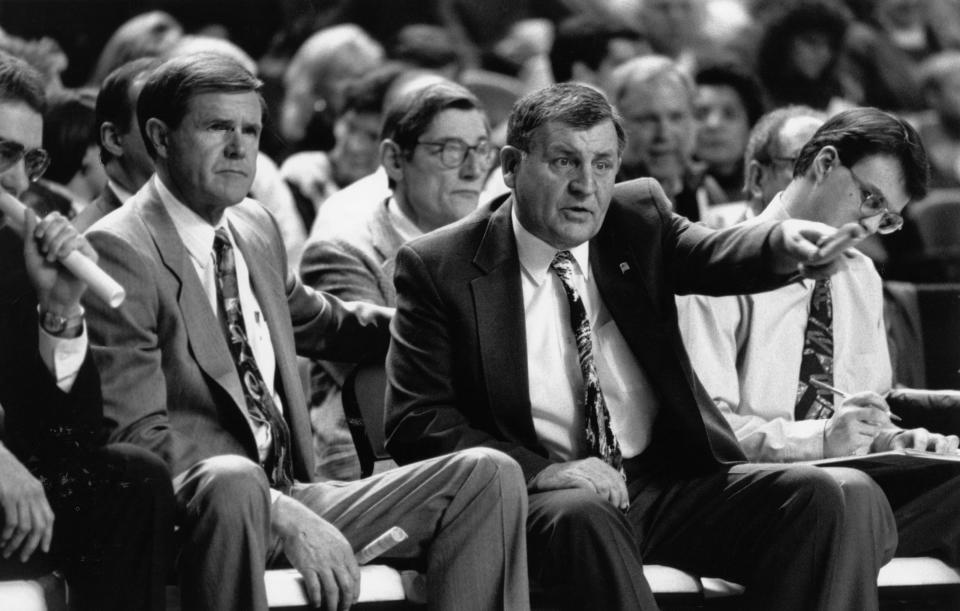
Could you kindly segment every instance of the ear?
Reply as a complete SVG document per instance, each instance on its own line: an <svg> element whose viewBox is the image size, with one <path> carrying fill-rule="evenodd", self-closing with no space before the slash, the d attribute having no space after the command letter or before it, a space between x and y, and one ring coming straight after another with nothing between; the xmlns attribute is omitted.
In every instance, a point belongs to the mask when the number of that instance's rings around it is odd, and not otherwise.
<svg viewBox="0 0 960 611"><path fill-rule="evenodd" d="M146 136L155 149L158 159L166 159L168 155L169 137L169 129L165 122L157 118L151 117L146 121L145 126Z"/></svg>
<svg viewBox="0 0 960 611"><path fill-rule="evenodd" d="M516 176L523 154L521 150L509 145L506 145L501 148L500 154L501 168L504 181L507 187L513 189L515 186Z"/></svg>
<svg viewBox="0 0 960 611"><path fill-rule="evenodd" d="M812 166L815 182L821 182L826 179L834 168L840 166L839 154L834 146L830 145L822 147L814 159Z"/></svg>
<svg viewBox="0 0 960 611"><path fill-rule="evenodd" d="M99 137L100 145L110 153L114 157L121 157L124 152L122 146L122 137L115 124L109 121L101 123Z"/></svg>
<svg viewBox="0 0 960 611"><path fill-rule="evenodd" d="M764 166L755 160L751 160L746 168L745 177L744 191L749 199L758 200L762 198L763 192L761 185L765 170Z"/></svg>
<svg viewBox="0 0 960 611"><path fill-rule="evenodd" d="M388 138L380 142L379 153L380 161L387 174L393 181L398 182L402 180L404 174L402 160L403 153L398 144Z"/></svg>

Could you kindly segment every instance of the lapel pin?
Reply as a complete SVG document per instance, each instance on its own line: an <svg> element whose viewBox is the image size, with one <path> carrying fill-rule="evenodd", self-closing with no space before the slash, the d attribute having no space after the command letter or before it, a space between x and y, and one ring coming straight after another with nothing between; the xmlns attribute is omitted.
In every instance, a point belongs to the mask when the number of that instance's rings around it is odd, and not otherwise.
<svg viewBox="0 0 960 611"><path fill-rule="evenodd" d="M625 274L630 268L629 264L626 262L622 262L619 264L619 268L622 274Z"/></svg>

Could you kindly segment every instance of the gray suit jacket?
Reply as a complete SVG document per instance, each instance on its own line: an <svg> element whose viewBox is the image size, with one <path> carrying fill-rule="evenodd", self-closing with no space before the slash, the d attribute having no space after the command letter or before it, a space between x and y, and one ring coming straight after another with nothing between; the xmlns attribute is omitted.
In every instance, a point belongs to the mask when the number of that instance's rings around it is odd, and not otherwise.
<svg viewBox="0 0 960 611"><path fill-rule="evenodd" d="M244 414L245 406L241 385L217 316L211 308L189 256L151 180L122 208L95 224L86 234L100 255L100 265L126 288L127 298L118 310L107 309L95 298L86 302L91 345L103 382L104 413L112 425L112 439L139 444L163 456L175 476L202 459L222 454L240 454L257 462L256 444ZM252 285L268 325L277 360L276 385L284 402L284 414L291 428L293 465L296 479L311 482L313 471L310 426L295 359L297 350L307 356L357 362L382 360L388 343L389 312L367 304L349 304L303 286L295 275L289 273L283 243L274 218L256 202L248 199L231 208L227 215L237 244L249 266Z"/></svg>
<svg viewBox="0 0 960 611"><path fill-rule="evenodd" d="M308 240L301 261L300 271L303 281L308 285L331 293L345 300L360 300L392 307L395 305L396 295L393 283L394 259L404 241L391 222L387 206L387 199L376 202L365 202L361 213L336 223L330 223L317 227Z"/></svg>

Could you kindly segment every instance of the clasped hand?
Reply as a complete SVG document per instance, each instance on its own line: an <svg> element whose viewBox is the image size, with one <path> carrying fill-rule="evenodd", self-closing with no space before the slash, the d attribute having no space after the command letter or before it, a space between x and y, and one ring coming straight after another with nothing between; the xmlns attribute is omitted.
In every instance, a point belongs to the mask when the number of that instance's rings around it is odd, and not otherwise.
<svg viewBox="0 0 960 611"><path fill-rule="evenodd" d="M629 496L626 484L619 472L597 457L591 457L585 459L552 464L545 468L532 479L528 485L528 490L532 492L574 488L578 488L594 492L622 510L629 510Z"/></svg>
<svg viewBox="0 0 960 611"><path fill-rule="evenodd" d="M3 529L0 535L0 546L3 558L9 558L18 551L20 562L26 562L39 547L44 553L49 552L53 536L54 514L48 502L41 484L8 449L0 444L0 505L3 511Z"/></svg>
<svg viewBox="0 0 960 611"><path fill-rule="evenodd" d="M349 542L338 529L305 506L290 497L282 496L274 504L275 527L281 538L284 552L293 567L301 573L312 606L322 607L328 611L344 611L356 602L360 591L360 570Z"/></svg>

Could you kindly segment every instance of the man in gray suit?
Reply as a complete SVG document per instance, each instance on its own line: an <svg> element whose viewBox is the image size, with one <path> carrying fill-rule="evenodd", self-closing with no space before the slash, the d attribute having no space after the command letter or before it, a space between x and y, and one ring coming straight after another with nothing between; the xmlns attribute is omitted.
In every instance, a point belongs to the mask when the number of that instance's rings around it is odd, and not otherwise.
<svg viewBox="0 0 960 611"><path fill-rule="evenodd" d="M316 224L305 249L301 264L301 277L305 284L347 300L357 300L394 307L393 266L395 254L403 243L465 216L476 209L483 184L495 159L496 149L489 141L489 124L474 95L460 85L442 80L399 98L386 111L380 138L380 163L387 173L392 195L379 201L356 202L355 214L339 216L328 223ZM311 365L311 419L314 429L318 477L355 478L358 472L354 447L343 413L340 389L350 368L340 363L316 362Z"/></svg>
<svg viewBox="0 0 960 611"><path fill-rule="evenodd" d="M160 454L172 469L184 539L178 566L184 609L267 609L263 572L267 564L284 556L302 575L312 602L331 610L348 608L359 592L359 570L353 552L396 524L405 529L410 539L393 549L399 556L424 557L427 568L427 597L431 608L485 609L528 608L523 527L526 504L523 480L516 463L493 451L451 454L362 481L314 483L309 423L295 360L297 350L310 357L359 362L383 359L391 310L367 304L348 303L305 287L287 269L284 247L274 218L257 202L244 198L252 183L262 122L261 83L233 60L209 54L168 60L150 76L141 93L136 113L157 173L127 204L92 227L88 235L101 254L101 264L127 288L127 300L118 313L89 302L91 343L102 374L105 415L115 424L114 438L140 444Z"/></svg>

